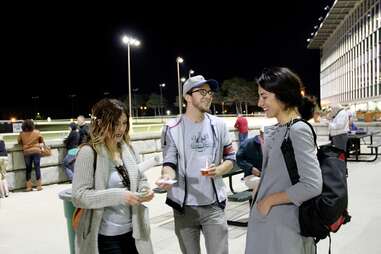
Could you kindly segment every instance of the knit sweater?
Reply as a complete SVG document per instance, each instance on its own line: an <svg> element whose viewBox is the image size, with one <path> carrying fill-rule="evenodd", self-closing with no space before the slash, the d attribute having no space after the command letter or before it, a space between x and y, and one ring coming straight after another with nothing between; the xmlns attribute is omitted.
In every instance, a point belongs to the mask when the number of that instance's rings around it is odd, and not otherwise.
<svg viewBox="0 0 381 254"><path fill-rule="evenodd" d="M94 151L88 146L83 146L78 153L75 165L72 194L72 202L76 207L85 208L85 211L81 218L79 226L76 233L76 254L98 254L98 241L97 241L99 229L105 207L125 204L123 197L125 189L115 188L107 189L107 184L111 171L114 166L107 153L105 145L97 147L97 160L95 173L94 177ZM150 230L148 213L148 209L142 204L137 206L132 206L132 219L133 235L138 252L148 254L153 253L153 249L150 237ZM137 164L138 160L129 146L123 143L122 148L122 159L128 171L130 179L132 192L138 191L145 187L149 187L146 177L140 172Z"/></svg>
<svg viewBox="0 0 381 254"><path fill-rule="evenodd" d="M40 133L40 131L35 129L35 130L28 132L21 132L18 137L18 143L22 146L24 154L40 154L41 152L40 143L43 143L43 139Z"/></svg>

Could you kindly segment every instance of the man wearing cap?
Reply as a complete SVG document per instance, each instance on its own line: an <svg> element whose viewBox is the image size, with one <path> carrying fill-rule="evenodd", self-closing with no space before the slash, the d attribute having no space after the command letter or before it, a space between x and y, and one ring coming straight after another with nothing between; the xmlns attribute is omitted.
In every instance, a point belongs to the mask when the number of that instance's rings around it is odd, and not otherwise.
<svg viewBox="0 0 381 254"><path fill-rule="evenodd" d="M222 175L230 171L235 160L235 154L226 124L223 120L215 116L208 114L214 93L218 87L218 82L212 79L207 81L202 75L190 77L183 85L183 94L187 105L185 114L167 123L163 129L162 141L163 151L163 165L161 178L156 182L159 187L167 190L167 196L166 203L174 209L175 232L178 238L182 253L200 253L200 231L203 231L207 253L212 254L228 254L228 228L224 210L226 202L226 193ZM167 180L177 180L174 183Z"/></svg>

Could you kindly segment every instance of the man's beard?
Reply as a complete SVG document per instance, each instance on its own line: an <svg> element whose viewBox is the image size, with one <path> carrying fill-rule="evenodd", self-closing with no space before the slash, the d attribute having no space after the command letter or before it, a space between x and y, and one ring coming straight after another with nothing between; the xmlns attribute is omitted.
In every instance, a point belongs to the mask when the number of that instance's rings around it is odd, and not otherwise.
<svg viewBox="0 0 381 254"><path fill-rule="evenodd" d="M194 107L198 109L201 113L205 113L209 112L211 104L212 103L201 102L199 103L194 105ZM209 106L205 106L206 103Z"/></svg>

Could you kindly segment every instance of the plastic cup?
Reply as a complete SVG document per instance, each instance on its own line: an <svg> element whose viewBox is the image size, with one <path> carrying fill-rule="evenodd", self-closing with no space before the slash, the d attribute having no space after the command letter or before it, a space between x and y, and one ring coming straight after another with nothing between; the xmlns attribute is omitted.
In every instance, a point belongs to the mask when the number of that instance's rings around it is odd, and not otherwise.
<svg viewBox="0 0 381 254"><path fill-rule="evenodd" d="M200 171L202 176L208 176L209 174L209 170L206 168L202 168Z"/></svg>

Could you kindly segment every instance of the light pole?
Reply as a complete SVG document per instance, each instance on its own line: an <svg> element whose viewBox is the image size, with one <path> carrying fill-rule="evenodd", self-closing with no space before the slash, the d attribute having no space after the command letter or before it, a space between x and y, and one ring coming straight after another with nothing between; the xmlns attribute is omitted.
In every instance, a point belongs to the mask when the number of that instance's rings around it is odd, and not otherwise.
<svg viewBox="0 0 381 254"><path fill-rule="evenodd" d="M190 69L189 71L189 75L188 77L189 79L192 75L193 73L194 75L194 70Z"/></svg>
<svg viewBox="0 0 381 254"><path fill-rule="evenodd" d="M34 102L34 110L37 116L37 112L39 111L39 108L38 101L40 97L37 95L38 96L33 96L31 97ZM32 118L35 118L36 116L32 116Z"/></svg>
<svg viewBox="0 0 381 254"><path fill-rule="evenodd" d="M133 105L132 106L134 110L133 111L135 115L135 107L136 109L136 120L137 122L137 118L139 115L139 110L136 99L136 94L139 90L139 88L133 88L132 91L133 96L134 94L134 99L132 100L133 104L132 102Z"/></svg>
<svg viewBox="0 0 381 254"><path fill-rule="evenodd" d="M180 63L183 63L183 58L179 57L178 56L176 60L177 64L177 70L178 86L178 92L179 96L178 100L179 114L182 114L182 96L181 92L182 92L180 80L180 71L179 67Z"/></svg>
<svg viewBox="0 0 381 254"><path fill-rule="evenodd" d="M129 114L132 119L132 109L131 90L131 84L130 65L130 46L138 46L140 45L140 41L131 37L124 35L122 38L122 42L127 45L128 57L128 84L129 102L128 100L129 106Z"/></svg>
<svg viewBox="0 0 381 254"><path fill-rule="evenodd" d="M162 90L165 86L165 83L163 83L159 85L160 89L160 114L163 115L163 101Z"/></svg>
<svg viewBox="0 0 381 254"><path fill-rule="evenodd" d="M74 114L74 98L78 95L74 94L69 94L71 95L68 95L70 99L71 97L71 115L73 118Z"/></svg>

